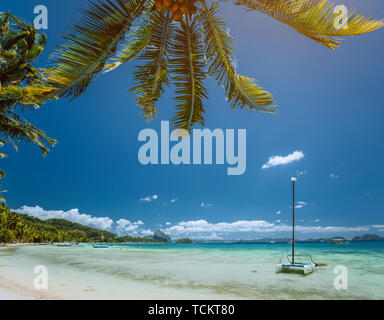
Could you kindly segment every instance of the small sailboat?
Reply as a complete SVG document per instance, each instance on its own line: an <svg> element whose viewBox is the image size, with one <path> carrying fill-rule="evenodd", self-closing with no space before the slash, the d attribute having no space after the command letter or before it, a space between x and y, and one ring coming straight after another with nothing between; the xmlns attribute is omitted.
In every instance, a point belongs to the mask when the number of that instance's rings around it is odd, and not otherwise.
<svg viewBox="0 0 384 320"><path fill-rule="evenodd" d="M288 254L287 256L283 257L280 261L280 263L276 265L276 272L297 273L301 274L306 275L313 272L316 268L318 265L314 262L313 261L311 256L309 255L295 255L296 260L294 260L292 255Z"/></svg>
<svg viewBox="0 0 384 320"><path fill-rule="evenodd" d="M316 268L317 264L313 262L311 255L295 255L295 222L295 182L298 180L294 177L291 178L293 189L293 201L292 210L293 214L292 225L292 240L288 243L292 244L292 253L285 256L285 257L281 258L280 262L276 266L276 272L280 272L299 273L305 275L313 272Z"/></svg>

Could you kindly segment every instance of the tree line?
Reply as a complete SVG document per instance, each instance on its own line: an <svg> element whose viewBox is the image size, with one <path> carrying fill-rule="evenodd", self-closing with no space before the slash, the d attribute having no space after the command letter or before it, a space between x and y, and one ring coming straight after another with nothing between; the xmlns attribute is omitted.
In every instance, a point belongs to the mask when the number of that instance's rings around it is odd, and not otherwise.
<svg viewBox="0 0 384 320"><path fill-rule="evenodd" d="M114 233L107 231L89 227L62 219L51 219L43 221L37 218L26 215L13 212L3 203L0 207L0 243L30 243L53 242L112 242L116 243L127 242L135 242L152 243L157 241L147 238L127 236L119 237Z"/></svg>

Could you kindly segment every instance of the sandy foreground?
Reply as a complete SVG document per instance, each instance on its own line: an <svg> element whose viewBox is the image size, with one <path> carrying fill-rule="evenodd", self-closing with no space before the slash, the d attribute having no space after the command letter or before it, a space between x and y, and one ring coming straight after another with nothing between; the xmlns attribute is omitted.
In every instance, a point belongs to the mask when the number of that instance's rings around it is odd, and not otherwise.
<svg viewBox="0 0 384 320"><path fill-rule="evenodd" d="M28 300L45 299L49 299L54 298L42 293L35 291L23 287L18 284L8 280L0 276L0 300Z"/></svg>
<svg viewBox="0 0 384 320"><path fill-rule="evenodd" d="M46 299L50 299L54 298L47 295L43 295L36 292L32 292L28 289L20 286L12 281L6 279L0 275L0 300L27 300ZM34 244L0 244L0 248L24 246L27 245L36 245Z"/></svg>
<svg viewBox="0 0 384 320"><path fill-rule="evenodd" d="M0 300L34 300L34 298L32 297L23 296L10 292L6 291L2 289L0 289Z"/></svg>

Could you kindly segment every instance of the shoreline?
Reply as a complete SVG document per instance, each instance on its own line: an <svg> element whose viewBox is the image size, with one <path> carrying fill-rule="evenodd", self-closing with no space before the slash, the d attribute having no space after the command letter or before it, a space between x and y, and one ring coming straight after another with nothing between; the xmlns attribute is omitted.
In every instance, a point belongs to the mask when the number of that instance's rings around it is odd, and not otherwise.
<svg viewBox="0 0 384 320"><path fill-rule="evenodd" d="M6 279L2 276L0 276L0 300L55 300L60 298L58 297L46 292L38 291L28 288L14 281Z"/></svg>

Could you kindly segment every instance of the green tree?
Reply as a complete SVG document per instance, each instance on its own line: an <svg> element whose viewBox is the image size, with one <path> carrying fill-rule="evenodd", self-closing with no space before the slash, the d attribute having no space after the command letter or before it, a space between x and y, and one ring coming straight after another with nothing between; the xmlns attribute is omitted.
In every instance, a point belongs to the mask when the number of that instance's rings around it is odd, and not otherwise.
<svg viewBox="0 0 384 320"><path fill-rule="evenodd" d="M36 109L40 107L45 100L52 97L52 88L45 86L42 74L33 65L36 59L43 50L46 42L46 36L38 33L34 26L26 24L17 18L8 13L2 13L0 16L0 147L9 142L11 142L17 150L16 143L22 141L35 144L40 147L42 154L45 155L50 151L47 145L55 145L56 140L47 137L43 131L32 124L20 115L25 108ZM4 171L0 170L0 178L4 178ZM0 153L0 157L6 157L5 153Z"/></svg>
<svg viewBox="0 0 384 320"><path fill-rule="evenodd" d="M130 90L137 95L136 101L149 121L157 114L156 104L167 86L174 85L177 112L173 119L174 126L188 130L196 123L204 124L204 112L203 101L208 95L203 82L208 77L215 79L224 89L227 100L233 108L238 106L269 113L276 110L273 96L255 83L254 79L239 74L236 69L234 44L223 19L220 17L218 4L213 2L209 5L203 0L101 0L97 2L91 2L88 8L82 11L82 18L64 38L68 41L55 52L52 69L48 70L49 84L56 88L58 96L68 96L75 98L84 92L96 75L103 71L109 71L137 57L140 63L133 74L137 84ZM334 24L339 18L339 13L333 13L334 5L327 0L235 0L236 5L264 13L281 22L288 25L306 36L332 49L339 45L339 36L349 36L370 32L383 26L383 22L366 18L354 10L348 11L348 29L336 28ZM118 46L127 39L123 47Z"/></svg>

